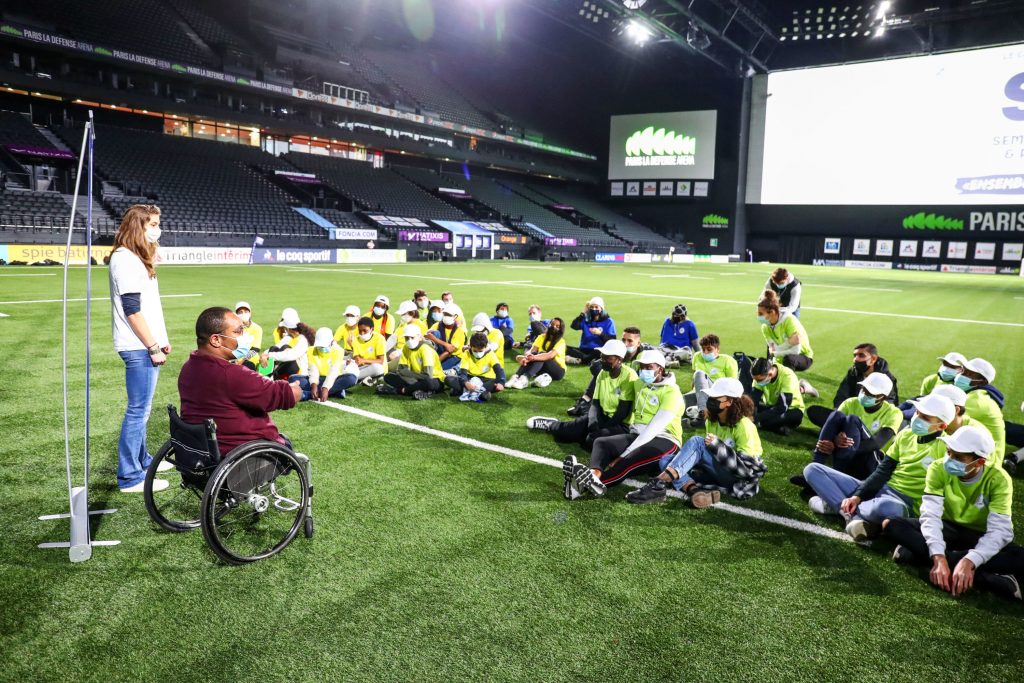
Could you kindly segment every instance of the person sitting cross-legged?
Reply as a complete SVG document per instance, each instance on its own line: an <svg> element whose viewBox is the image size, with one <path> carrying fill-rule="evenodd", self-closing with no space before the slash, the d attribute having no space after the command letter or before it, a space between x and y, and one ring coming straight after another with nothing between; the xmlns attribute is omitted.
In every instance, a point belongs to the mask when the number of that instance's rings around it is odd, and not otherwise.
<svg viewBox="0 0 1024 683"><path fill-rule="evenodd" d="M397 370L385 375L382 383L377 386L377 394L410 396L418 400L425 400L441 390L445 376L438 354L430 344L424 342L421 327L410 323L401 330L405 342Z"/></svg>
<svg viewBox="0 0 1024 683"><path fill-rule="evenodd" d="M1020 577L1024 576L1024 547L1013 544L1012 503L1012 479L1003 469L987 464L996 447L991 434L981 426L966 426L949 435L938 437L945 443L946 456L928 467L919 518L894 517L883 521L883 534L897 543L892 557L896 562L931 566L929 577L932 584L954 596L962 595L974 586L983 587L1007 598L1021 600Z"/></svg>
<svg viewBox="0 0 1024 683"><path fill-rule="evenodd" d="M507 380L502 361L492 349L486 333L482 332L474 332L470 338L468 348L461 355L461 361L455 374L446 375L445 381L453 397L458 397L464 400L482 402L488 401L493 393L503 391Z"/></svg>
<svg viewBox="0 0 1024 683"><path fill-rule="evenodd" d="M799 426L803 418L805 403L799 387L799 382L793 370L767 358L759 358L752 365L753 386L751 396L755 406L754 422L759 428L776 432L785 436L790 434L792 430Z"/></svg>
<svg viewBox="0 0 1024 683"><path fill-rule="evenodd" d="M661 473L640 489L627 494L627 501L637 504L659 503L665 500L668 485L686 494L692 506L701 510L719 501L722 493L727 493L738 499L747 499L758 493L760 480L767 471L762 459L763 450L757 429L751 419L754 409L751 399L743 393L742 383L736 378L720 378L707 389L706 418L706 436L691 436L678 452L670 456L663 456L659 463Z"/></svg>
<svg viewBox="0 0 1024 683"><path fill-rule="evenodd" d="M527 427L534 430L550 432L556 441L564 443L576 443L590 451L595 438L626 433L629 429L635 395L635 385L638 375L632 368L625 364L626 346L621 340L608 340L599 350L601 369L597 376L593 400L589 402L589 410L587 414L568 421L560 421L554 418L537 416L527 419Z"/></svg>
<svg viewBox="0 0 1024 683"><path fill-rule="evenodd" d="M342 347L336 342L330 328L322 327L316 331L314 344L307 352L308 375L291 376L290 380L299 382L303 392L301 400L326 401L329 397L346 398L346 388L353 385L341 377L346 363Z"/></svg>

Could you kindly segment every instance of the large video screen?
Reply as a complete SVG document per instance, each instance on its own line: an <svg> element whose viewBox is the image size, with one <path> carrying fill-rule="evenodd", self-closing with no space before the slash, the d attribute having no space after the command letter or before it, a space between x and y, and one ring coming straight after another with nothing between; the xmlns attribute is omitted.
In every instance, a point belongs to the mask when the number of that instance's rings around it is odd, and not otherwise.
<svg viewBox="0 0 1024 683"><path fill-rule="evenodd" d="M710 180L714 179L717 112L713 110L677 112L614 116L610 119L609 180L682 180L693 179Z"/></svg>
<svg viewBox="0 0 1024 683"><path fill-rule="evenodd" d="M756 79L753 100L747 199L749 203L779 204L887 205L1024 204L1024 48L1023 44L973 51L774 73Z"/></svg>

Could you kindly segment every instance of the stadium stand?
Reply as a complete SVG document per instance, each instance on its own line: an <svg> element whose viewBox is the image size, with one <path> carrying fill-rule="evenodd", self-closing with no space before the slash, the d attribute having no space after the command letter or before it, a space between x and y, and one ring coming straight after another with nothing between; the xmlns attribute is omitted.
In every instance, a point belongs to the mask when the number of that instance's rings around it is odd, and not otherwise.
<svg viewBox="0 0 1024 683"><path fill-rule="evenodd" d="M291 152L284 157L303 171L314 173L331 187L353 201L363 210L378 211L398 216L414 217L426 220L464 220L468 218L466 214L425 191L389 168L374 168L370 163L311 154Z"/></svg>

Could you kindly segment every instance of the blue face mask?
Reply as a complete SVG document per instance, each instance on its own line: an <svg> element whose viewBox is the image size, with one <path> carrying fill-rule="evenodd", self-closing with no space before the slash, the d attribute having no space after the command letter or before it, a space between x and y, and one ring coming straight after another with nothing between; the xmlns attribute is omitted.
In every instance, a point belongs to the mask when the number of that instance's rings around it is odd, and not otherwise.
<svg viewBox="0 0 1024 683"><path fill-rule="evenodd" d="M316 351L322 354L328 354L330 351L330 347L324 346L318 346L317 348L316 346Z"/></svg>
<svg viewBox="0 0 1024 683"><path fill-rule="evenodd" d="M379 317L384 315L385 311L384 307L375 306L373 309L374 316L375 315Z"/></svg>
<svg viewBox="0 0 1024 683"><path fill-rule="evenodd" d="M760 316L757 317L758 322L762 324L770 324L770 322L767 317L758 315Z"/></svg>
<svg viewBox="0 0 1024 683"><path fill-rule="evenodd" d="M442 317L441 313L432 311L429 315L431 321L434 322L438 322L440 321Z"/></svg>
<svg viewBox="0 0 1024 683"><path fill-rule="evenodd" d="M931 433L931 423L915 415L910 422L910 428L913 433L918 436L926 436Z"/></svg>
<svg viewBox="0 0 1024 683"><path fill-rule="evenodd" d="M649 369L642 369L638 374L640 379L646 384L654 384L656 377L656 371Z"/></svg>
<svg viewBox="0 0 1024 683"><path fill-rule="evenodd" d="M238 337L230 337L236 341L236 347L232 352L233 357L237 359L242 359L247 357L251 351L252 335L248 333L245 333Z"/></svg>
<svg viewBox="0 0 1024 683"><path fill-rule="evenodd" d="M861 405L866 408L872 408L878 405L878 400L875 396L868 395L862 392L858 396L858 400Z"/></svg>
<svg viewBox="0 0 1024 683"><path fill-rule="evenodd" d="M771 379L766 379L762 381L754 380L753 382L755 386L762 387L766 386L771 383Z"/></svg>
<svg viewBox="0 0 1024 683"><path fill-rule="evenodd" d="M713 362L717 358L717 354L713 353L701 353L703 360L709 363Z"/></svg>
<svg viewBox="0 0 1024 683"><path fill-rule="evenodd" d="M955 369L943 365L939 369L937 374L941 380L948 383L954 381L958 373Z"/></svg>
<svg viewBox="0 0 1024 683"><path fill-rule="evenodd" d="M943 463L943 466L946 472L953 476L960 477L965 477L967 474L967 465L959 461L954 459L947 455Z"/></svg>
<svg viewBox="0 0 1024 683"><path fill-rule="evenodd" d="M972 379L961 373L956 375L954 379L954 385L962 390L966 392L972 388Z"/></svg>

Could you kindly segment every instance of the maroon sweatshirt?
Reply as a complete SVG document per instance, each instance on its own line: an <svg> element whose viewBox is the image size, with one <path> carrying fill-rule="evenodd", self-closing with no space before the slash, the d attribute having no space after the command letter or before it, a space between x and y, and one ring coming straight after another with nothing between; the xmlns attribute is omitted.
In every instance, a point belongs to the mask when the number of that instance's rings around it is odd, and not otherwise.
<svg viewBox="0 0 1024 683"><path fill-rule="evenodd" d="M295 407L295 397L287 381L273 381L241 365L236 365L220 358L194 351L183 366L178 377L178 387L181 403L181 417L186 423L200 424L207 418L213 418L217 427L217 438L222 455L247 442L262 439L286 443L268 414L271 411Z"/></svg>

